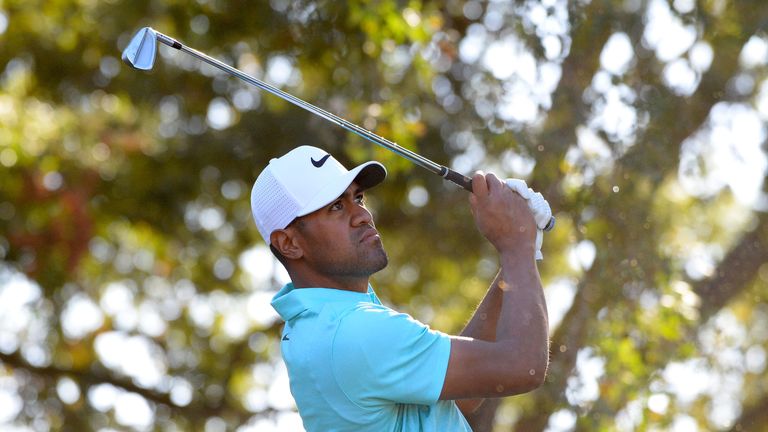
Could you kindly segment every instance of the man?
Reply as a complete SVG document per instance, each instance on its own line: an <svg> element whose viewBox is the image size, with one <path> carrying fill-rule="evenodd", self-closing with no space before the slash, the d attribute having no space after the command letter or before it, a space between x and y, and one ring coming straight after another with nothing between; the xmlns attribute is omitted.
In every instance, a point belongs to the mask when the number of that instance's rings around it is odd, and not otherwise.
<svg viewBox="0 0 768 432"><path fill-rule="evenodd" d="M302 146L270 162L254 183L251 197L253 214L260 233L287 270L292 281L273 297L272 305L286 322L282 335L281 350L288 369L291 390L307 431L426 431L443 432L471 430L462 413L471 413L484 398L506 396L530 391L543 384L548 361L547 309L535 261L536 224L525 200L492 174L474 174L470 205L478 229L500 253L501 270L460 336L451 336L434 330L410 317L382 305L369 283L370 276L386 266L388 259L370 213L365 207L362 193L385 179L386 169L377 162L367 162L349 171L322 149Z"/></svg>

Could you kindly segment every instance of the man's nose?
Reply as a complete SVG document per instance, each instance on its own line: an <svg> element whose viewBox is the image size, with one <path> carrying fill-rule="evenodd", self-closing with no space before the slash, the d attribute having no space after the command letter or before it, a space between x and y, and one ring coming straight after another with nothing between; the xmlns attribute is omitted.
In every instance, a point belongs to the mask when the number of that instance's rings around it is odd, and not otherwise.
<svg viewBox="0 0 768 432"><path fill-rule="evenodd" d="M356 204L354 208L354 212L352 220L353 226L357 226L369 224L372 224L372 215L367 208L360 204Z"/></svg>

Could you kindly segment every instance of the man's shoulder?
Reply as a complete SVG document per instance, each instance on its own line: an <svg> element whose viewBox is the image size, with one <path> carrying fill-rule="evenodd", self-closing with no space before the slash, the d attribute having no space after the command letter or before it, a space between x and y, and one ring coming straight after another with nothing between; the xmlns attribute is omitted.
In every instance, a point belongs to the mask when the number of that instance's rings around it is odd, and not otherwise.
<svg viewBox="0 0 768 432"><path fill-rule="evenodd" d="M415 319L409 315L379 304L369 303L359 303L346 311L338 319L335 338L335 345L355 344L358 350L370 345L377 351L387 346L392 347L401 343L407 343L428 333L437 333L429 328L429 326Z"/></svg>
<svg viewBox="0 0 768 432"><path fill-rule="evenodd" d="M354 304L340 305L327 305L326 313L329 314L329 320L335 321L335 331L334 340L338 341L342 341L346 339L356 339L370 333L374 329L380 326L385 317L390 315L391 309L384 306L368 302L359 302Z"/></svg>
<svg viewBox="0 0 768 432"><path fill-rule="evenodd" d="M396 325L399 321L413 319L408 315L397 311L389 307L383 305L370 302L360 302L353 305L346 306L339 317L339 325L347 330L373 328L380 326Z"/></svg>

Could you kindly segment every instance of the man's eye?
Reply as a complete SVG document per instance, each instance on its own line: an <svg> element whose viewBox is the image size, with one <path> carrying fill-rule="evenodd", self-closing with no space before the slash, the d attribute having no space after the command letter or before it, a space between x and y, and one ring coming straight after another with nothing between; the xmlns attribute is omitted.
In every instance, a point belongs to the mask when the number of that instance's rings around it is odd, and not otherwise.
<svg viewBox="0 0 768 432"><path fill-rule="evenodd" d="M355 197L355 201L358 203L364 203L365 201L365 199L363 195L362 194Z"/></svg>
<svg viewBox="0 0 768 432"><path fill-rule="evenodd" d="M342 203L339 201L335 202L330 206L331 211L332 210L341 210L343 207Z"/></svg>

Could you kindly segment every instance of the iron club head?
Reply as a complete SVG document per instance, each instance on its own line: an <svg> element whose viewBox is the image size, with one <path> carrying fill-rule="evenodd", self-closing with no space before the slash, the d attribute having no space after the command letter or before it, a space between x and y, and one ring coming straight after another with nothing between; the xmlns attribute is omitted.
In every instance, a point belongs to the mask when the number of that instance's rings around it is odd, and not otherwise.
<svg viewBox="0 0 768 432"><path fill-rule="evenodd" d="M122 60L127 64L137 69L146 70L151 70L154 64L157 48L157 34L151 27L144 27L135 34L128 45L123 51L122 56Z"/></svg>

